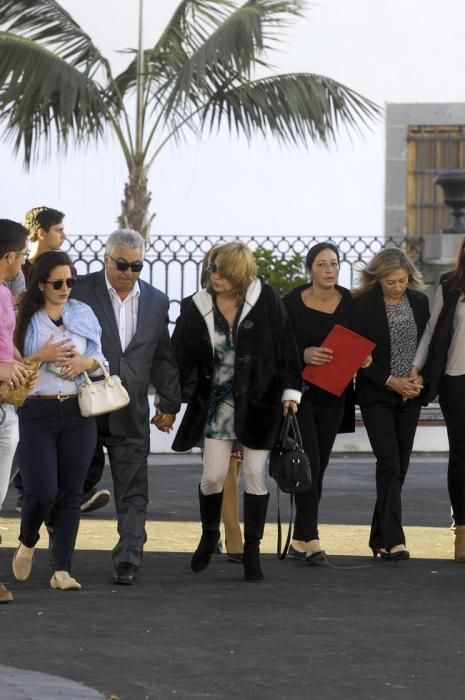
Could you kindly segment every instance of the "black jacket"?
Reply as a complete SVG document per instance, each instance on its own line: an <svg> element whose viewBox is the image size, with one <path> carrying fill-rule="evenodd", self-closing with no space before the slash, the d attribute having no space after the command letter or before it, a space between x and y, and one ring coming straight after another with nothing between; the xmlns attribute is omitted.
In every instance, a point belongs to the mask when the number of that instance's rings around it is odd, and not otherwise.
<svg viewBox="0 0 465 700"><path fill-rule="evenodd" d="M237 328L233 387L235 410L235 430L237 438L243 445L253 449L269 449L274 445L282 417L282 394L285 389L293 390L291 398L300 396L301 383L298 351L282 301L270 287L258 279L250 285ZM195 381L184 416L173 443L173 450L185 451L201 443L212 393L214 365L213 333L214 329L212 296L205 290L201 290L190 300L184 304L173 335L173 341L180 370L182 390Z"/></svg>
<svg viewBox="0 0 465 700"><path fill-rule="evenodd" d="M149 386L153 384L159 397L159 405L161 410L168 413L175 413L179 410L181 401L176 361L168 330L168 315L169 301L165 294L139 279L140 292L136 333L125 350L122 349L116 320L106 283L104 269L78 278L73 290L73 297L88 304L96 315L102 329L102 350L110 365L110 373L119 375L130 396L130 404L126 407L108 414L108 422L111 435L129 437L148 438L150 427L149 404L147 398Z"/></svg>
<svg viewBox="0 0 465 700"><path fill-rule="evenodd" d="M374 287L365 293L353 299L352 306L352 329L377 344L372 354L374 362L368 367L357 372L355 395L357 403L361 406L366 406L376 402L384 390L386 382L390 375L391 353L391 347L389 329L381 285L377 283ZM429 317L429 310L428 299L425 294L407 289L407 297L412 309L417 329L417 343L419 342Z"/></svg>
<svg viewBox="0 0 465 700"><path fill-rule="evenodd" d="M424 388L421 396L423 405L427 405L428 402L433 401L439 391L439 386L446 369L448 355L453 329L453 321L457 303L461 295L461 290L457 289L448 289L447 282L455 272L449 272L441 276L440 281L442 288L444 304L438 317L428 350L428 354L422 372L424 383Z"/></svg>

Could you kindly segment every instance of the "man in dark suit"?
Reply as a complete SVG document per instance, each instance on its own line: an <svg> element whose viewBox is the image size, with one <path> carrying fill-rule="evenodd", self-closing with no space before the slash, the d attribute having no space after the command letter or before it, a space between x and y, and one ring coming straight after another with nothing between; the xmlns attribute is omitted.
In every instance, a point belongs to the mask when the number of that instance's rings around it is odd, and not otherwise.
<svg viewBox="0 0 465 700"><path fill-rule="evenodd" d="M130 402L127 407L97 418L98 432L97 461L103 445L107 447L113 481L119 540L112 553L115 584L133 584L142 559L143 546L146 540L145 524L148 498L147 461L150 445L150 422L163 432L170 431L181 402L178 370L168 331L168 315L169 301L167 296L139 278L143 265L145 242L140 233L127 229L120 229L109 236L105 247L104 270L79 277L73 291L73 296L91 306L102 327L102 348L110 366L110 373L119 375L130 396ZM156 411L151 421L147 396L149 385L154 385L156 392Z"/></svg>

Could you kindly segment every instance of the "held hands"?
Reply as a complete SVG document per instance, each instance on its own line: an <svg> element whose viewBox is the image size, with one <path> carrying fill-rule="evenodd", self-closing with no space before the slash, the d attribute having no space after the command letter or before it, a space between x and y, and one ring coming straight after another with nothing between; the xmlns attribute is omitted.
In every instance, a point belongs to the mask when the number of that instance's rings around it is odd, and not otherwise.
<svg viewBox="0 0 465 700"><path fill-rule="evenodd" d="M283 403L283 414L285 417L288 415L289 409L292 413L296 414L298 409L298 405L295 401L289 400L285 400Z"/></svg>
<svg viewBox="0 0 465 700"><path fill-rule="evenodd" d="M323 347L310 346L304 350L304 360L305 364L321 366L331 361L333 357L333 350Z"/></svg>
<svg viewBox="0 0 465 700"><path fill-rule="evenodd" d="M390 388L402 396L404 400L412 399L418 397L422 388L421 378L409 377L403 377L391 376L387 384Z"/></svg>
<svg viewBox="0 0 465 700"><path fill-rule="evenodd" d="M152 417L151 422L156 427L162 432L170 432L176 417L175 414L172 414L161 412L157 406L155 416Z"/></svg>

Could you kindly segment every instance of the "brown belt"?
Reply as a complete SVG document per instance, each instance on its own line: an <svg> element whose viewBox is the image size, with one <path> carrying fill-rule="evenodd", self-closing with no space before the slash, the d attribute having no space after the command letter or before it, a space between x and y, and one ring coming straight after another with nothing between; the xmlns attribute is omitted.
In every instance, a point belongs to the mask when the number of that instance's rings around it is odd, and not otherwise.
<svg viewBox="0 0 465 700"><path fill-rule="evenodd" d="M68 399L76 399L78 396L78 394L59 394L55 395L35 395L28 397L29 399L52 400L64 401Z"/></svg>

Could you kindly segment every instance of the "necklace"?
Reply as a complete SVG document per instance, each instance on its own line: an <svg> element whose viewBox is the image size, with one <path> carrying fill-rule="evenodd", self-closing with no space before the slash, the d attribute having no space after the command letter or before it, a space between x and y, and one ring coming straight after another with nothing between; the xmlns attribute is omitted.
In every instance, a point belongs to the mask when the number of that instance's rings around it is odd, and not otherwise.
<svg viewBox="0 0 465 700"><path fill-rule="evenodd" d="M63 325L63 320L61 315L58 319L53 319L53 318L49 316L49 318L54 325L58 327L62 325Z"/></svg>

